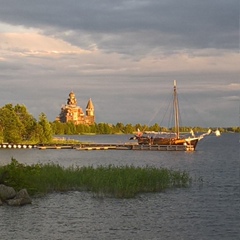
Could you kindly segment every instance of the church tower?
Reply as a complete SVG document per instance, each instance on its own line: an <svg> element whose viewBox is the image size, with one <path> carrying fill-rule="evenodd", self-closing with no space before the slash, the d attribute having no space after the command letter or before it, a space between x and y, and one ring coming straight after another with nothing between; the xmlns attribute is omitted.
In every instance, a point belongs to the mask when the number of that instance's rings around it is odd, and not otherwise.
<svg viewBox="0 0 240 240"><path fill-rule="evenodd" d="M91 98L90 98L87 104L86 109L86 116L94 116L94 106L92 102Z"/></svg>
<svg viewBox="0 0 240 240"><path fill-rule="evenodd" d="M86 120L87 124L90 124L88 125L94 124L95 120L94 107L93 103L92 102L91 98L90 98L87 104L86 109Z"/></svg>

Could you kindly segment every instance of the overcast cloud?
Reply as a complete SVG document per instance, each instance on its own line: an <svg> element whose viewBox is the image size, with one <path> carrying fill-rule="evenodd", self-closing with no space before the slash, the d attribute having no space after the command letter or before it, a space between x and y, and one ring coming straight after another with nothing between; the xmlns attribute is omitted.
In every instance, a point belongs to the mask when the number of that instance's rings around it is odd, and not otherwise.
<svg viewBox="0 0 240 240"><path fill-rule="evenodd" d="M26 0L0 0L0 80L1 88L0 106L10 103L23 103L36 118L42 112L46 113L51 122L60 112L61 105L65 104L71 89L75 92L79 104L84 110L90 96L95 106L97 122L154 124L156 122L167 125L162 120L164 101L171 92L174 78L178 81L179 93L187 101L179 102L184 113L182 120L184 125L219 126L237 126L239 122L240 85L239 76L239 0L127 0L117 1L103 0L99 1L95 0L47 0L38 1Z"/></svg>

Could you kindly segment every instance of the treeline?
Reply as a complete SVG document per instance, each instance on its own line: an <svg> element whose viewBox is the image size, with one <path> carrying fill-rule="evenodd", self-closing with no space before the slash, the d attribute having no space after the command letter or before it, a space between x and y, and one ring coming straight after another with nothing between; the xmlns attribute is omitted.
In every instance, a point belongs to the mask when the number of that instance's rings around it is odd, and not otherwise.
<svg viewBox="0 0 240 240"><path fill-rule="evenodd" d="M173 132L174 128L161 127L156 122L154 125L150 126L139 124L131 125L133 124L128 124L124 125L123 123L117 123L116 125L112 124L104 123L94 123L96 124L90 126L81 124L77 125L72 124L74 123L69 123L53 122L49 124L51 124L53 133L56 135L66 135L89 134L131 134L136 133L140 128L140 131L144 131L167 132ZM190 132L192 128L194 132L207 132L208 128L201 127L197 126L194 127L190 126L183 126L185 127L180 127L180 132ZM218 130L223 133L226 132L240 132L240 127L229 127L227 128L218 128ZM213 128L213 130L216 130L217 128Z"/></svg>
<svg viewBox="0 0 240 240"><path fill-rule="evenodd" d="M76 125L70 122L68 123L55 122L57 121L51 123L52 129L55 135L66 135L87 134L131 134L137 131L137 129L141 129L141 131L167 131L167 129L159 126L158 124L154 124L153 126L149 126L138 124L135 125L129 124L124 125L123 123L117 123L116 125L112 124L104 123L94 123L96 124L90 126L82 124Z"/></svg>
<svg viewBox="0 0 240 240"><path fill-rule="evenodd" d="M66 135L87 134L132 134L137 132L138 130L143 131L167 132L171 132L175 130L172 128L163 127L159 126L156 122L154 125L150 126L139 124L134 124L136 125L129 124L117 123L116 125L107 123L94 123L96 124L90 126L82 124L76 125L70 122L69 123L53 122L51 124L53 133L56 135ZM194 131L197 132L204 132L208 131L208 128L196 127L194 127ZM189 126L190 127L180 127L180 132L189 132L193 128Z"/></svg>
<svg viewBox="0 0 240 240"><path fill-rule="evenodd" d="M131 125L133 124L127 124L119 123L115 124L101 123L96 123L90 126L81 124L79 125L74 125L72 122L68 123L63 123L55 121L53 122L49 122L45 114L42 112L36 120L28 111L24 105L17 104L15 107L11 104L6 104L4 107L0 108L0 142L17 143L47 143L52 141L54 135L65 135L88 134L131 134L135 133L139 129L142 131L148 131L163 132L172 131L173 129L165 127L159 126L156 122L154 125L150 126L139 124ZM240 132L240 127L230 127L228 128L218 128L222 132ZM205 132L209 129L200 127L194 127L194 132ZM189 132L193 128L189 126L190 127L181 127L180 130L182 132Z"/></svg>

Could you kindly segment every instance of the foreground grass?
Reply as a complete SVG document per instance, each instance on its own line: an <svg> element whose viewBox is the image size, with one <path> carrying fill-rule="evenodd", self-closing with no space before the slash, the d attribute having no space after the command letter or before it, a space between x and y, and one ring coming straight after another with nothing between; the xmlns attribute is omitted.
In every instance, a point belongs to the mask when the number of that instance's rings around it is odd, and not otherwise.
<svg viewBox="0 0 240 240"><path fill-rule="evenodd" d="M12 159L11 163L5 166L0 166L0 182L13 187L17 190L24 188L26 188L30 195L46 194L53 192L76 190L85 191L92 191L98 196L111 196L119 198L130 198L139 193L150 192L158 192L169 188L180 187L187 187L192 180L186 172L175 171L163 168L159 169L154 167L141 167L127 166L119 167L111 165L106 167L102 166L95 168L91 166L85 167L75 167L64 168L57 164L35 164L30 166L22 164L13 159Z"/></svg>

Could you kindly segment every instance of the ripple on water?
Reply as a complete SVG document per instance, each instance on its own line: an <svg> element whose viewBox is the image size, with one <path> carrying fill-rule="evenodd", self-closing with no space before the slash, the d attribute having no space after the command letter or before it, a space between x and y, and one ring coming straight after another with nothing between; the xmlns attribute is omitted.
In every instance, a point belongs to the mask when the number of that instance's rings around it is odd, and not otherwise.
<svg viewBox="0 0 240 240"><path fill-rule="evenodd" d="M179 239L190 240L194 239L209 240L237 240L240 234L240 191L239 184L240 180L239 169L239 147L238 136L229 134L217 139L217 143L213 138L200 142L197 152L192 153L178 152L105 151L87 152L68 150L59 151L51 150L47 151L31 150L17 150L1 151L0 159L2 164L9 162L14 156L18 161L29 164L40 162L42 163L53 162L66 166L76 165L80 166L93 165L125 165L167 167L176 170L186 170L194 179L192 186L184 189L174 189L154 194L142 194L133 199L99 198L88 192L81 192L53 193L41 198L33 199L33 204L17 208L1 206L0 211L1 240L18 239L45 239L166 239Z"/></svg>

